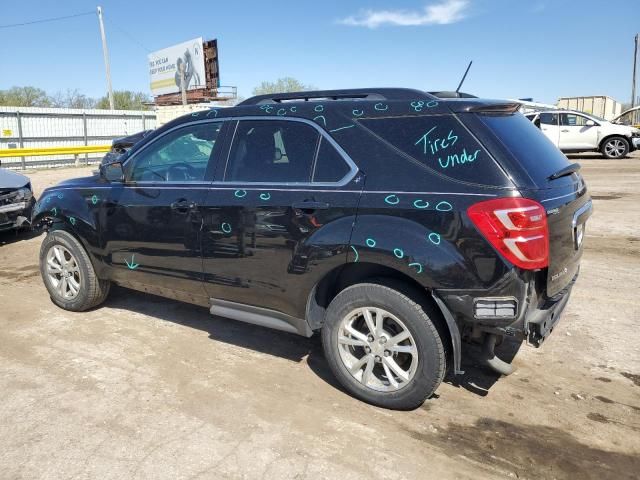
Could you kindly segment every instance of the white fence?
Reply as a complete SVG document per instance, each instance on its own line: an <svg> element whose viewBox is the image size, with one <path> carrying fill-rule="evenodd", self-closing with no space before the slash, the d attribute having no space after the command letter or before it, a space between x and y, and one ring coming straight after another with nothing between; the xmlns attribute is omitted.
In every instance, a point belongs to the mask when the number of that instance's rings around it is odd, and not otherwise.
<svg viewBox="0 0 640 480"><path fill-rule="evenodd" d="M80 109L13 107L0 107L0 149L62 147L97 145L109 145L113 139L156 127L156 113L151 111ZM73 156L66 155L49 155L33 157L8 157L2 159L2 168L27 168L46 167L75 162ZM85 160L90 163L99 161L104 155L103 153L91 153L85 155Z"/></svg>

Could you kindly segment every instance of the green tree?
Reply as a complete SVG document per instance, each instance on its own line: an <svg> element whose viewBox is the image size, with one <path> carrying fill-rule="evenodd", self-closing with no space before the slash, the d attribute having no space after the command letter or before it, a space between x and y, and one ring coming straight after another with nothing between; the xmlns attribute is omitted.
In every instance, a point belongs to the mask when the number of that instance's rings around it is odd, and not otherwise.
<svg viewBox="0 0 640 480"><path fill-rule="evenodd" d="M284 77L272 82L268 81L264 81L252 91L254 95L260 95L278 93L301 91L307 91L316 89L316 87L310 85L306 85L294 78L290 77Z"/></svg>
<svg viewBox="0 0 640 480"><path fill-rule="evenodd" d="M114 108L120 110L147 110L151 107L147 104L152 101L148 94L141 92L135 92L127 90L113 91L114 101ZM108 109L110 108L108 96L104 96L96 103L96 108L101 109Z"/></svg>
<svg viewBox="0 0 640 480"><path fill-rule="evenodd" d="M51 106L51 100L45 91L39 88L30 86L23 87L13 87L7 90L0 90L0 105L5 106L45 107Z"/></svg>

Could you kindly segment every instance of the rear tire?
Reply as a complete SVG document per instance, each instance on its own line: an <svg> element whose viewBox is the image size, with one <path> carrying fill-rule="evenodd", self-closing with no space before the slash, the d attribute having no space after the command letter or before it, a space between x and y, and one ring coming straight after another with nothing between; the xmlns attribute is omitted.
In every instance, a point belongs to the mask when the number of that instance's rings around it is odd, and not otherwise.
<svg viewBox="0 0 640 480"><path fill-rule="evenodd" d="M84 311L102 303L108 295L110 287L109 281L99 279L96 275L93 266L85 249L75 237L66 231L59 230L49 232L42 243L40 251L40 270L43 281L52 301L61 308L71 311Z"/></svg>
<svg viewBox="0 0 640 480"><path fill-rule="evenodd" d="M355 397L374 405L389 409L408 410L418 407L435 392L442 380L445 370L445 352L441 338L433 322L420 305L398 290L374 283L362 283L347 288L338 294L328 307L322 334L324 351L331 370L344 388Z"/></svg>
<svg viewBox="0 0 640 480"><path fill-rule="evenodd" d="M617 159L624 158L629 152L629 143L627 139L621 136L615 136L607 139L602 143L601 148L601 152L605 158L610 159Z"/></svg>

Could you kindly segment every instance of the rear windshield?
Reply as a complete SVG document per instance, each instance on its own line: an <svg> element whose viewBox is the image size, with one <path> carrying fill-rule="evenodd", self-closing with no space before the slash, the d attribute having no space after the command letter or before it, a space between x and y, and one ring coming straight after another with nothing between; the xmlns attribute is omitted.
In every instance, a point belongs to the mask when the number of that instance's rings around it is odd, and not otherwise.
<svg viewBox="0 0 640 480"><path fill-rule="evenodd" d="M478 115L480 119L497 137L501 142L511 153L537 185L542 185L546 184L550 175L569 165L568 160L538 128L524 116L520 114L502 116Z"/></svg>
<svg viewBox="0 0 640 480"><path fill-rule="evenodd" d="M471 133L453 115L431 115L427 116L418 116L366 119L361 119L360 123L377 136L421 164L425 167L451 179L477 184L498 187L508 186L509 182L503 171Z"/></svg>

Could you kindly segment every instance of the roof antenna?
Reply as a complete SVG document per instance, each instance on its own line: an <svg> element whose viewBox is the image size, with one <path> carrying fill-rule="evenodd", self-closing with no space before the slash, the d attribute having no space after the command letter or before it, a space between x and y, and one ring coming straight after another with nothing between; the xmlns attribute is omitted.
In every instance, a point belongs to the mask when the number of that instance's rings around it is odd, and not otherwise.
<svg viewBox="0 0 640 480"><path fill-rule="evenodd" d="M463 83L465 80L469 70L473 62L474 61L470 61L462 78L456 90L454 91L457 93L459 93L461 86L462 88Z"/></svg>

